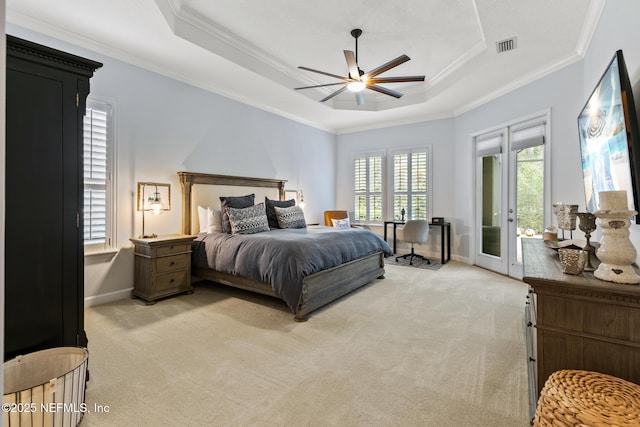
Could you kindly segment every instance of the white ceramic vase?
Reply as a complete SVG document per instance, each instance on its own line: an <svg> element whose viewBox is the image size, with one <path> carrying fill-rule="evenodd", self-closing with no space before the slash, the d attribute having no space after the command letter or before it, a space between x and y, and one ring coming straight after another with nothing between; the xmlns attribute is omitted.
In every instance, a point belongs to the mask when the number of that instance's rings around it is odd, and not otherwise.
<svg viewBox="0 0 640 427"><path fill-rule="evenodd" d="M632 265L636 261L637 252L629 238L630 218L638 212L630 210L602 210L594 213L602 230L602 238L596 254L601 263L594 273L595 277L602 280L626 284L636 284L640 283L640 277L636 272Z"/></svg>

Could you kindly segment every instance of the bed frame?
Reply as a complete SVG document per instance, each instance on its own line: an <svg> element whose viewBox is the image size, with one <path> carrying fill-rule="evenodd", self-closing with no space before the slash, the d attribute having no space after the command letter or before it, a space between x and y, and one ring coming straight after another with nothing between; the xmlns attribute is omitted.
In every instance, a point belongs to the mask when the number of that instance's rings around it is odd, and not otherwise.
<svg viewBox="0 0 640 427"><path fill-rule="evenodd" d="M304 278L301 299L298 305L295 316L295 321L306 321L309 313L334 301L377 278L384 279L384 256L381 251L372 255L337 266L308 276ZM280 200L284 200L285 186L286 180L266 179L184 172L178 172L182 189L182 233L187 234L196 234L198 229L194 229L194 213L197 209L194 199L194 185L228 186L235 186L247 188L268 189L276 191ZM199 278L271 296L277 297L268 283L261 282L242 276L219 272L209 269L193 267L192 274Z"/></svg>

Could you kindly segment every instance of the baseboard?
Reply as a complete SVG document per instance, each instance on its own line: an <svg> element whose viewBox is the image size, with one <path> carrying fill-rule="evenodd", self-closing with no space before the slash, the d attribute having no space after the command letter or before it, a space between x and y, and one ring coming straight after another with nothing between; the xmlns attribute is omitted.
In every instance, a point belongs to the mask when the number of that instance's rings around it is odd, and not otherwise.
<svg viewBox="0 0 640 427"><path fill-rule="evenodd" d="M123 299L130 298L131 296L131 292L133 288L127 288L129 289L120 290L94 296L84 298L84 307L86 308L90 307L104 304Z"/></svg>

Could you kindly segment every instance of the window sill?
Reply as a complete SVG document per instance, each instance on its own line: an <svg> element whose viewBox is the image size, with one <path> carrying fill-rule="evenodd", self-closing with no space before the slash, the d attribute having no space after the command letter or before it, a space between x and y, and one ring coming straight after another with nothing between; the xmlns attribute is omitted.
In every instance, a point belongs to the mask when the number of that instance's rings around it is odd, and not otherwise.
<svg viewBox="0 0 640 427"><path fill-rule="evenodd" d="M105 250L96 251L90 252L86 252L84 255L85 264L93 264L109 262L117 255L118 251L117 249L107 249Z"/></svg>

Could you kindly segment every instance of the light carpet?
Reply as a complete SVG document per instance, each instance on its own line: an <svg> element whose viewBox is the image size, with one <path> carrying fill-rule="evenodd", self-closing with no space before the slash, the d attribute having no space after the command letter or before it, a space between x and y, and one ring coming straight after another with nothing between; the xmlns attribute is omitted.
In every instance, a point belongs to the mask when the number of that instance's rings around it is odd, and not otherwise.
<svg viewBox="0 0 640 427"><path fill-rule="evenodd" d="M385 277L312 314L307 322L298 323L280 300L217 285L198 284L194 293L163 300L151 306L129 299L86 309L86 328L89 339L89 381L85 397L90 411L81 422L83 426L469 426L511 427L528 425L526 358L524 336L524 302L527 288L524 283L455 261L436 271L387 265ZM101 405L103 412L94 412L94 405Z"/></svg>

